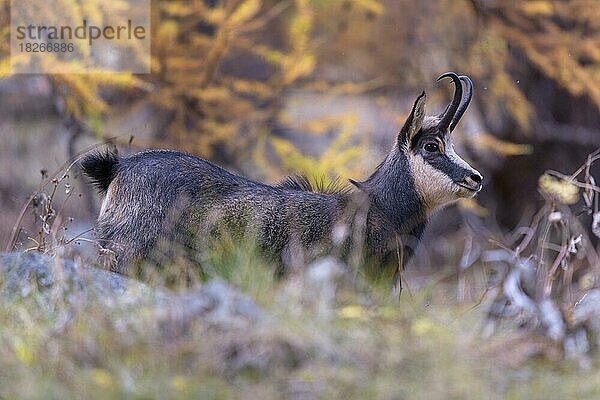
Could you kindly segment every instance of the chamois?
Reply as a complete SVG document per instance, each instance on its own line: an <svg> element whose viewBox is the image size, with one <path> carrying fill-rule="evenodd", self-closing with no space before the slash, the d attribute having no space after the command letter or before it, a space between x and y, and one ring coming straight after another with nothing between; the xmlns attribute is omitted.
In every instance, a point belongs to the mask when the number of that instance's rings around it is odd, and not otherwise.
<svg viewBox="0 0 600 400"><path fill-rule="evenodd" d="M422 234L428 219L438 209L461 198L473 197L482 187L482 176L455 153L450 135L466 110L472 97L472 82L468 77L446 72L437 79L451 78L455 86L453 99L439 116L425 116L426 95L424 91L417 98L410 114L397 136L390 153L365 181L348 180L356 189L315 190L304 177L291 177L277 185L269 185L236 175L199 157L172 150L148 150L121 158L114 152L96 152L85 157L81 164L82 169L101 193L105 193L98 220L96 233L103 246L115 253L116 259L111 269L126 274L131 263L154 257L159 243L167 243L167 247L183 244L186 249L200 250L215 233L226 228L250 234L259 248L284 268L307 254L322 254L333 249L339 231L362 232L358 235L345 235L344 249L360 245L363 256L384 277L391 277L395 286L399 284L399 272L411 255ZM463 82L467 93L463 99Z"/></svg>

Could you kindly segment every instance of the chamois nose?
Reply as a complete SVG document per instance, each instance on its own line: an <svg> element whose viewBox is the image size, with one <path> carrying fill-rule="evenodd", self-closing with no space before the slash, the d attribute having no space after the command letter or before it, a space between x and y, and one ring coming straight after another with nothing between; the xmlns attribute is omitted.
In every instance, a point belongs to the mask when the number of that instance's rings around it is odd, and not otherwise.
<svg viewBox="0 0 600 400"><path fill-rule="evenodd" d="M481 174L476 171L473 171L469 173L459 185L460 185L470 190L477 191L481 190L483 178Z"/></svg>
<svg viewBox="0 0 600 400"><path fill-rule="evenodd" d="M482 183L483 179L482 175L481 174L477 172L473 172L470 176L470 179L475 182L475 183L479 185Z"/></svg>

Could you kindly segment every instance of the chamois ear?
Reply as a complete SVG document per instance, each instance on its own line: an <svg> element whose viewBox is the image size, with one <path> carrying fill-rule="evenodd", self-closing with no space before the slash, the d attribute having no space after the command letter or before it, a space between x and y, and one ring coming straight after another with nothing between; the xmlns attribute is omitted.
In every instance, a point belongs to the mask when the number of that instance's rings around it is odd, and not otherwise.
<svg viewBox="0 0 600 400"><path fill-rule="evenodd" d="M411 140L417 133L421 128L422 123L425 115L425 110L426 94L424 90L416 100L413 107L412 111L398 135L398 145L401 147L409 145Z"/></svg>

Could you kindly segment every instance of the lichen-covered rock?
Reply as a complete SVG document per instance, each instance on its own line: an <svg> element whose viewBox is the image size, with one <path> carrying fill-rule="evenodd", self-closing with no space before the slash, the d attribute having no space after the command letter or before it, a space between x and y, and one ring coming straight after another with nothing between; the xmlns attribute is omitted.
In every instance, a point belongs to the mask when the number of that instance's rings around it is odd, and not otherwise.
<svg viewBox="0 0 600 400"><path fill-rule="evenodd" d="M137 304L142 302L163 303L167 301L169 296L165 291L152 289L148 286L134 280L112 272L95 268L83 267L69 260L51 257L35 252L25 253L0 253L0 293L5 301L16 300L20 297L25 297L34 294L44 297L55 296L59 290L67 302L72 305L93 299L97 305L112 306L125 306Z"/></svg>
<svg viewBox="0 0 600 400"><path fill-rule="evenodd" d="M26 253L0 253L0 293L6 302L35 293L46 297L59 288L70 303L93 299L97 304L111 307L136 305L155 306L158 315L177 314L178 320L202 318L208 322L228 324L240 319L255 322L266 318L265 312L251 300L223 281L216 279L206 283L201 288L193 289L181 294L177 294L165 289L154 288L135 280L113 272L91 267L83 267L69 260L54 258L35 252Z"/></svg>
<svg viewBox="0 0 600 400"><path fill-rule="evenodd" d="M279 329L274 319L252 300L222 280L216 279L182 293L176 293L164 288L154 288L138 281L112 272L91 267L83 267L71 261L32 252L28 253L0 253L0 306L20 304L33 320L40 320L55 327L57 332L67 328L71 322L77 319L85 321L89 324L102 326L110 332L117 333L120 340L130 342L151 340L164 345L201 336L202 340L197 344L218 359L228 374L250 369L259 372L285 367L296 367L308 354L307 348L295 338Z"/></svg>

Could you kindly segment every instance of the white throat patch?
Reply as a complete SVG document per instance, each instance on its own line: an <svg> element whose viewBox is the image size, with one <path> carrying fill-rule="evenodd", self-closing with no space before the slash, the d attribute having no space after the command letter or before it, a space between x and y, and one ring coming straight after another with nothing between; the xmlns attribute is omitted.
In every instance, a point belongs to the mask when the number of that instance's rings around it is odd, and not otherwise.
<svg viewBox="0 0 600 400"><path fill-rule="evenodd" d="M416 155L408 151L407 156L408 162L417 192L423 201L427 217L431 216L434 212L447 205L461 198L460 193L460 186L456 185L449 176L438 170L425 161L421 155Z"/></svg>

